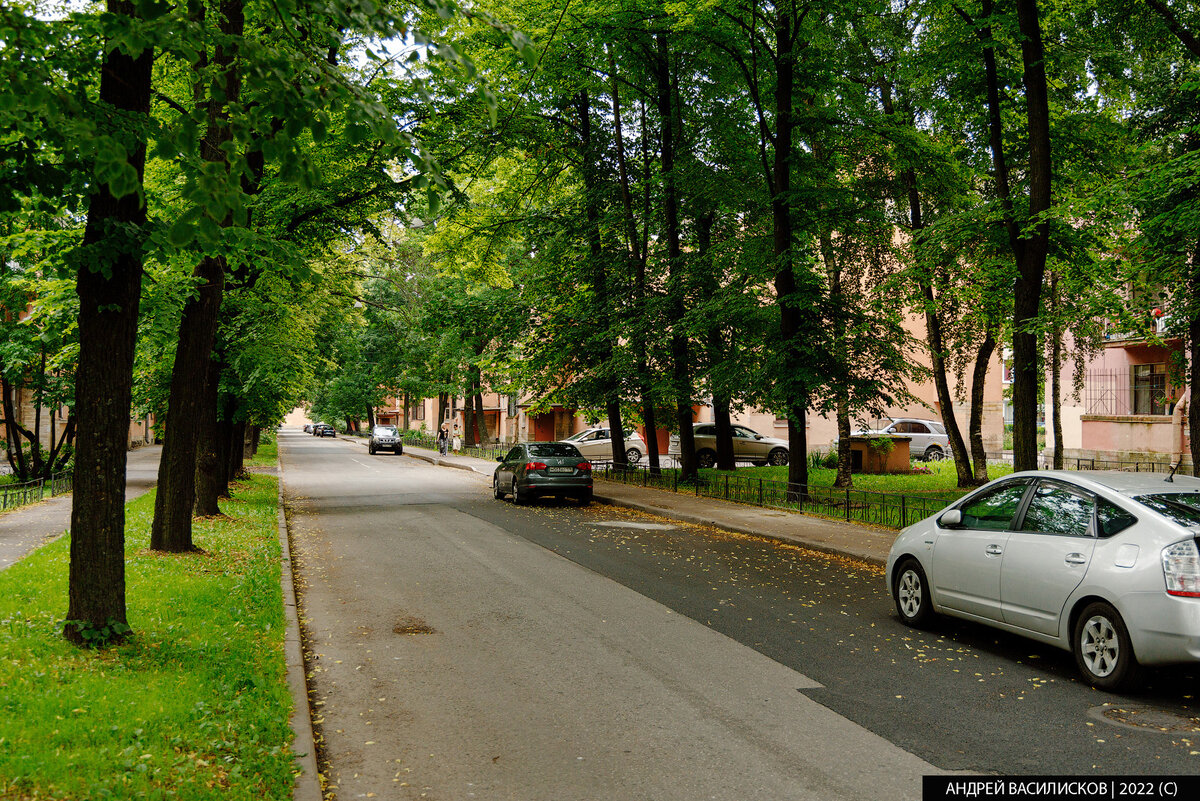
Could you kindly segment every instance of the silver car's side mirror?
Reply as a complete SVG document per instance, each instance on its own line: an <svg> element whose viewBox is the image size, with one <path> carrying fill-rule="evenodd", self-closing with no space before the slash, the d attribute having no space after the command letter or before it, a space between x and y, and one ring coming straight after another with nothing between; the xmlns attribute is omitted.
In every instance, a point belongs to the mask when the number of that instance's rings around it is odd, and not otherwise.
<svg viewBox="0 0 1200 801"><path fill-rule="evenodd" d="M938 520L939 525L946 528L957 528L962 526L962 512L958 509L951 509L940 516Z"/></svg>

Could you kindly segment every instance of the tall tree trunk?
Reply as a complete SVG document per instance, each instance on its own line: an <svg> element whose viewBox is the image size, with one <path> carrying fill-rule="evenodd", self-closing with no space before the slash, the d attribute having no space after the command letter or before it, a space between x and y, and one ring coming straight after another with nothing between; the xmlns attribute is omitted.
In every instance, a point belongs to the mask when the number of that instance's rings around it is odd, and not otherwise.
<svg viewBox="0 0 1200 801"><path fill-rule="evenodd" d="M79 420L71 526L68 604L63 636L74 643L85 643L84 633L113 624L127 628L124 559L124 532L127 441L132 392L132 373L142 277L142 229L147 215L138 190L118 199L102 183L90 198L82 247L89 257L81 260L77 280L80 352L76 380L76 414ZM126 132L147 130L149 122L153 52L148 49L131 55L110 42L101 69L99 103L130 119ZM140 190L145 162L146 144L134 135L123 138ZM108 0L107 12L125 18L137 18L136 6L127 0Z"/></svg>
<svg viewBox="0 0 1200 801"><path fill-rule="evenodd" d="M446 422L446 410L449 402L448 393L442 392L438 394L438 405L437 426L436 430L440 430L442 425Z"/></svg>
<svg viewBox="0 0 1200 801"><path fill-rule="evenodd" d="M220 378L223 368L223 362L210 358L199 408L195 469L195 495L193 513L198 516L208 517L220 515L219 498L223 488L221 479L224 472L219 457L219 443L218 414Z"/></svg>
<svg viewBox="0 0 1200 801"><path fill-rule="evenodd" d="M196 497L197 452L206 410L201 406L209 397L203 390L207 381L224 288L226 264L223 256L203 257L193 273L199 282L196 296L189 299L184 308L172 377L167 417L168 433L161 457L154 519L151 530L150 549L171 552L193 551L191 520ZM233 139L228 117L228 104L239 102L240 78L236 64L237 43L244 29L242 0L222 0L219 31L230 40L216 44L213 61L222 85L208 100L208 129L201 143L201 155L207 163L228 166L228 155L223 147ZM204 502L208 509L215 505L216 496L212 493ZM229 215L219 224L226 228L233 224Z"/></svg>
<svg viewBox="0 0 1200 801"><path fill-rule="evenodd" d="M789 443L788 500L802 503L807 497L808 474L806 422L809 391L801 377L806 371L806 361L800 340L805 313L791 248L793 233L791 210L791 148L794 130L795 50L791 11L784 3L777 6L774 23L776 50L774 61L776 80L774 95L775 129L769 143L772 151L767 177L771 198L772 244L776 267L774 285L779 312L783 372L792 378L784 399L788 421Z"/></svg>
<svg viewBox="0 0 1200 801"><path fill-rule="evenodd" d="M217 440L218 480L219 484L218 496L226 499L230 497L231 461L232 439L234 435L234 425L227 410L231 404L224 404L220 418L217 423Z"/></svg>
<svg viewBox="0 0 1200 801"><path fill-rule="evenodd" d="M0 382L0 389L2 393L3 410L6 433L6 454L11 468L20 481L25 481L29 479L29 473L24 451L22 429L17 418L18 410L20 405L19 400L14 398L15 393L13 384L9 382Z"/></svg>
<svg viewBox="0 0 1200 801"><path fill-rule="evenodd" d="M977 486L988 482L987 457L983 442L982 431L983 410L987 375L990 361L996 346L996 341L991 331L987 331L983 342L977 352L973 372L971 388L971 402L969 414L968 434L971 445L974 481Z"/></svg>
<svg viewBox="0 0 1200 801"><path fill-rule="evenodd" d="M849 488L853 487L852 468L852 456L851 441L852 431L848 405L844 399L840 399L837 404L836 413L836 422L838 433L837 471L834 486L838 488Z"/></svg>
<svg viewBox="0 0 1200 801"><path fill-rule="evenodd" d="M408 393L404 393L402 398L403 408L403 423L402 430L407 431L410 427L410 397Z"/></svg>
<svg viewBox="0 0 1200 801"><path fill-rule="evenodd" d="M1192 475L1200 477L1200 310L1194 307L1188 329L1190 399L1188 405L1188 431L1190 439L1189 447L1192 461ZM1200 244L1193 252L1189 284L1193 304L1200 302Z"/></svg>
<svg viewBox="0 0 1200 801"><path fill-rule="evenodd" d="M1040 350L1036 326L1039 315L1049 239L1049 223L1043 220L1034 225L1032 234L1025 232L1021 247L1015 251L1018 273L1014 288L1013 381L1012 398L1014 413L1014 471L1033 469L1037 467L1037 413L1038 389L1042 382L1039 367ZM1051 208L1052 170L1048 93L1045 69L1045 56L1036 0L1017 0L1018 25L1021 33L1029 149L1029 191L1028 220L1036 220Z"/></svg>
<svg viewBox="0 0 1200 801"><path fill-rule="evenodd" d="M232 440L230 468L231 480L239 480L245 475L245 466L246 437L248 422L240 421L234 424L234 439Z"/></svg>
<svg viewBox="0 0 1200 801"><path fill-rule="evenodd" d="M818 236L822 259L825 263L829 296L828 310L832 323L832 338L834 347L839 355L848 354L849 346L846 334L845 310L846 298L842 290L841 267L833 248L832 233L824 228ZM847 489L853 486L849 440L850 433L849 402L846 392L834 389L838 394L835 416L838 430L839 452L838 469L833 486L842 489ZM815 148L814 152L821 161L826 160L822 148Z"/></svg>
<svg viewBox="0 0 1200 801"><path fill-rule="evenodd" d="M670 56L665 33L656 34L656 60L657 99L661 121L661 172L664 183L664 212L667 243L669 321L671 325L672 383L680 448L680 480L693 482L698 476L693 425L692 390L690 372L690 346L688 334L684 328L686 267L683 262L680 236L679 205L675 171L675 137L670 67Z"/></svg>
<svg viewBox="0 0 1200 801"><path fill-rule="evenodd" d="M476 425L475 430L475 443L476 447L483 447L487 433L486 420L484 409L482 390L482 382L480 370L476 367L475 384L475 392L474 396Z"/></svg>
<svg viewBox="0 0 1200 801"><path fill-rule="evenodd" d="M154 550L179 553L194 550L191 524L194 504L198 445L205 402L208 395L206 388L222 293L225 267L223 259L203 258L194 275L202 281L197 295L185 305L172 375L166 425L166 437L160 460L154 518L151 529L150 547Z"/></svg>

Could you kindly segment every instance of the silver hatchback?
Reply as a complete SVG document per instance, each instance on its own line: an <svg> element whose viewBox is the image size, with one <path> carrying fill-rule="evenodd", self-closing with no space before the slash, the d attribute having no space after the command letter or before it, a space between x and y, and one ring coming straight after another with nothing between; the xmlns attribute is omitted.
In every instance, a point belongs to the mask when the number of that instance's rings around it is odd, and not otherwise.
<svg viewBox="0 0 1200 801"><path fill-rule="evenodd" d="M902 621L920 627L936 612L980 622L1071 651L1084 678L1097 688L1113 690L1133 685L1140 665L1200 662L1200 479L1152 473L1029 471L998 479L899 534L887 559L887 585Z"/></svg>

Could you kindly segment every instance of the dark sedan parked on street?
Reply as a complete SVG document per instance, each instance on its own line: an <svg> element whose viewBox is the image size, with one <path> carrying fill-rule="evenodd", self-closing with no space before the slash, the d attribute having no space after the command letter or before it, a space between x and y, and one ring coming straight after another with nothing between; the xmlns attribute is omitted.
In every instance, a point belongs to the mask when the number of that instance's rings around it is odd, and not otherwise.
<svg viewBox="0 0 1200 801"><path fill-rule="evenodd" d="M522 504L543 495L550 495L574 497L583 505L591 503L593 491L592 466L574 445L561 442L534 442L515 445L504 457L496 458L500 463L494 473L493 484L494 498L501 499L511 493L514 504Z"/></svg>

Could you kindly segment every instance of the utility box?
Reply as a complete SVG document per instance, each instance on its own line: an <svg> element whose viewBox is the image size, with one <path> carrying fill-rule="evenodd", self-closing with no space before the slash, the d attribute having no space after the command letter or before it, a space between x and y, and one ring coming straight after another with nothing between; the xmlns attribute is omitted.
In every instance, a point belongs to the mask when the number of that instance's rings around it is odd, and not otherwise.
<svg viewBox="0 0 1200 801"><path fill-rule="evenodd" d="M911 472L911 464L910 449L911 437L899 436L852 436L850 440L851 460L851 471L857 473L894 474Z"/></svg>

